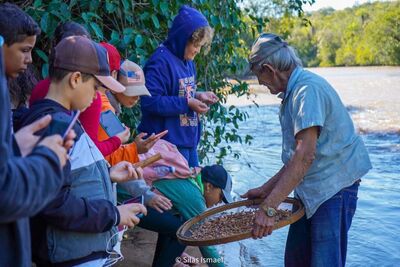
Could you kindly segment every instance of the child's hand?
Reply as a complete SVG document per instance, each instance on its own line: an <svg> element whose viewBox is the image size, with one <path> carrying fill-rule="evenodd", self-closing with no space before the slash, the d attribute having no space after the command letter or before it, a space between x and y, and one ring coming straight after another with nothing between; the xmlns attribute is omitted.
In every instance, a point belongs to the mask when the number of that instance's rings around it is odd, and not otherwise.
<svg viewBox="0 0 400 267"><path fill-rule="evenodd" d="M197 99L193 98L190 98L188 101L188 105L190 109L200 114L204 114L204 113L208 112L209 108L206 104Z"/></svg>
<svg viewBox="0 0 400 267"><path fill-rule="evenodd" d="M120 183L128 181L137 179L141 179L143 176L143 172L142 168L136 168L130 163L126 161L122 161L117 164L110 169L110 177L113 182Z"/></svg>
<svg viewBox="0 0 400 267"><path fill-rule="evenodd" d="M153 208L157 210L158 212L163 213L163 210L169 210L172 208L172 204L170 200L169 199L165 197L160 195L156 195L149 201L148 205Z"/></svg>
<svg viewBox="0 0 400 267"><path fill-rule="evenodd" d="M156 135L154 134L145 139L142 138L146 135L148 134L146 133L142 133L138 134L134 140L135 143L137 147L137 151L139 155L140 154L146 153L153 147L155 143L168 133L168 130L166 130Z"/></svg>
<svg viewBox="0 0 400 267"><path fill-rule="evenodd" d="M214 104L217 102L218 102L219 98L212 92L209 91L205 92L197 92L196 95L196 99L197 99L204 103L209 105Z"/></svg>
<svg viewBox="0 0 400 267"><path fill-rule="evenodd" d="M126 129L122 132L116 135L121 141L121 145L122 144L127 143L130 137L130 129L127 127L124 128Z"/></svg>
<svg viewBox="0 0 400 267"><path fill-rule="evenodd" d="M142 213L147 216L147 209L141 204L135 203L131 203L133 204L128 204L117 206L120 216L120 221L119 225L122 226L126 225L126 226L130 227L134 227L136 225L140 222L140 220L136 215L140 213Z"/></svg>

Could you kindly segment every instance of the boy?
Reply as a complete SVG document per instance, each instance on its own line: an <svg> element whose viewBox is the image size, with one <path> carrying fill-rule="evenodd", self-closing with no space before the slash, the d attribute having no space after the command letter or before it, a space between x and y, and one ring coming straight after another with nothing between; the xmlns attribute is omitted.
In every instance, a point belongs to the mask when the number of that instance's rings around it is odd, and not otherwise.
<svg viewBox="0 0 400 267"><path fill-rule="evenodd" d="M11 114L9 93L6 84L6 78L13 79L21 73L31 61L31 50L35 44L36 37L40 32L38 25L25 13L14 4L0 4L0 108L1 112L0 121L0 243L0 266L31 266L31 252L29 222L28 217L37 213L56 195L64 179L61 169L65 164L67 157L66 151L73 143L73 134L68 135L64 143L59 135L48 137L39 142L34 133L49 124L51 117L47 116L12 135ZM3 54L6 62L3 66Z"/></svg>
<svg viewBox="0 0 400 267"><path fill-rule="evenodd" d="M68 266L89 263L102 265L107 261L108 255L116 243L114 236L117 225L135 226L140 220L134 215L139 212L146 213L146 209L140 204L131 204L115 207L115 199L110 179L115 182L123 182L141 175L140 169L135 170L129 162L122 162L109 170L104 158L80 125L73 127L78 135L76 143L71 152L70 160L71 166L71 174L61 193L32 222L32 227L36 235L34 239L37 249L34 254L34 259L38 265L62 264ZM35 102L32 106L29 114L23 118L23 123L27 123L32 120L47 113L54 116L72 118L71 110L84 110L91 104L98 88L105 87L120 93L126 89L110 76L107 60L107 52L101 46L82 36L72 36L62 40L55 48L50 58L50 77L51 83L46 99Z"/></svg>
<svg viewBox="0 0 400 267"><path fill-rule="evenodd" d="M218 165L207 166L201 169L200 174L197 168L189 168L187 161L174 145L164 140L159 140L148 153L140 155L140 159L143 160L157 153L162 154L162 159L148 167L144 168L144 177L149 185L150 184L165 196L170 199L173 205L173 209L179 213L185 221L190 219L203 212L208 208L222 201L226 203L233 202L230 194L232 186L232 181L230 176L222 166ZM218 262L219 255L214 247L199 247L204 258L214 258ZM161 176L157 171L157 167L161 165L173 167L175 171ZM219 264L212 264L212 266L220 266L224 263Z"/></svg>
<svg viewBox="0 0 400 267"><path fill-rule="evenodd" d="M121 144L128 141L130 134L128 129L110 138L100 141L98 139L99 120L101 111L101 102L100 93L98 92L98 96L86 110L79 115L79 120L86 132L91 138L105 158L107 156L120 147ZM71 36L83 36L91 39L90 35L84 26L72 21L68 21L58 25L55 30L52 44L54 48L62 39ZM31 106L36 101L44 98L48 92L50 84L50 79L46 78L38 83L33 90L29 102ZM109 65L111 69L114 63L110 57Z"/></svg>

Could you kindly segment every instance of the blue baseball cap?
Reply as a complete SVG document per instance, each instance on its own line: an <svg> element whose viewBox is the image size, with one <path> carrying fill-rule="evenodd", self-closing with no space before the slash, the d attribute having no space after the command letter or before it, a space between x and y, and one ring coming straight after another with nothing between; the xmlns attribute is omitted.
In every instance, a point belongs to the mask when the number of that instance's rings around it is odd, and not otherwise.
<svg viewBox="0 0 400 267"><path fill-rule="evenodd" d="M201 171L201 176L203 181L208 182L214 186L219 188L222 190L223 194L223 200L225 203L229 203L233 202L233 200L231 195L232 185L232 181L231 177L224 168L220 165L214 164L216 165L208 166L204 167Z"/></svg>

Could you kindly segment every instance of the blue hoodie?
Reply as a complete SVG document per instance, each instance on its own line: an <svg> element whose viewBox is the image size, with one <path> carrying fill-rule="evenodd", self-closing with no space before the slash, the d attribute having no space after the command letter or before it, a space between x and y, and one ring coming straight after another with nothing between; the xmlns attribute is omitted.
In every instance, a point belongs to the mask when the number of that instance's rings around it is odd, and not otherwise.
<svg viewBox="0 0 400 267"><path fill-rule="evenodd" d="M180 147L187 148L196 148L200 137L200 124L198 114L191 110L188 106L188 99L194 98L196 90L196 71L194 62L191 60L184 60L184 53L186 45L195 30L202 27L209 26L206 18L197 10L187 6L182 6L174 20L172 26L169 31L167 40L161 45L157 49L145 65L144 69L146 85L152 96L145 96L141 97L141 101L142 119L138 129L149 134L169 130L164 139Z"/></svg>

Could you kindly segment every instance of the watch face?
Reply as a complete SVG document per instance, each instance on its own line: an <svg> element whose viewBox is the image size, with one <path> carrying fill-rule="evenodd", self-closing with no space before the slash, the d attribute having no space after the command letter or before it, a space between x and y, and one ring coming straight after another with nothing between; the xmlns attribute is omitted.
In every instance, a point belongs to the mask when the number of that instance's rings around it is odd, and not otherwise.
<svg viewBox="0 0 400 267"><path fill-rule="evenodd" d="M270 208L270 206L267 210L267 216L272 217L276 215L276 210L274 208Z"/></svg>

